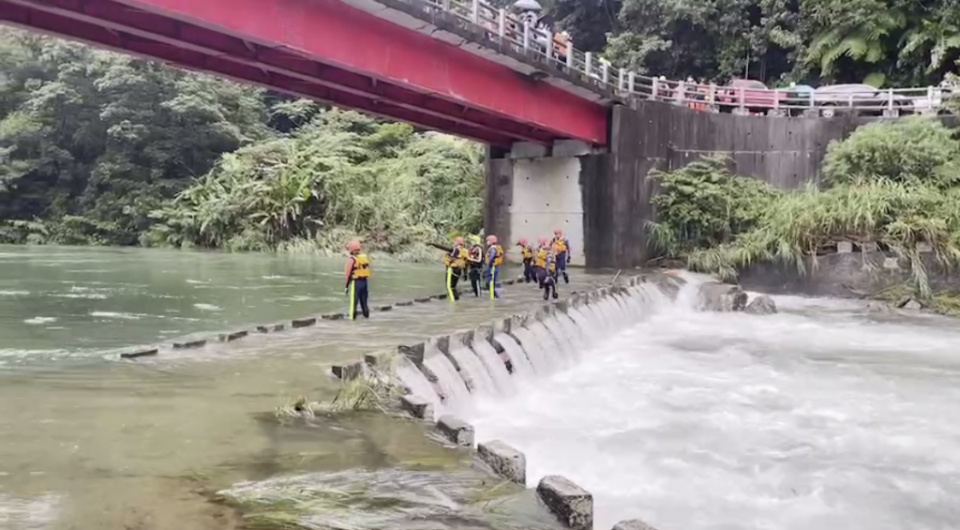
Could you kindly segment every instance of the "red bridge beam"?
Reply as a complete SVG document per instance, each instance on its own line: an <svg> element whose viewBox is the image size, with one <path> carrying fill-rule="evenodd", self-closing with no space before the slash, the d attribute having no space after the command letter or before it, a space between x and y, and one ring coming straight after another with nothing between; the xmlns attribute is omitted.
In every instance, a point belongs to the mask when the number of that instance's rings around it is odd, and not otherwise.
<svg viewBox="0 0 960 530"><path fill-rule="evenodd" d="M314 59L469 107L513 121L529 124L563 138L573 138L600 145L607 143L607 108L547 84L534 81L504 66L374 16L335 0L120 0L123 4L193 24L268 48L284 48L305 58Z"/></svg>

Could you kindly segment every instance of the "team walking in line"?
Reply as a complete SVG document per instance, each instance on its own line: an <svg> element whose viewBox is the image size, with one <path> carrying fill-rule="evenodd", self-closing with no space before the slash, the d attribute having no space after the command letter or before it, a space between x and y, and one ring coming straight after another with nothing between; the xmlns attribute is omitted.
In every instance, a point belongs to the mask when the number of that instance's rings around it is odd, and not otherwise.
<svg viewBox="0 0 960 530"><path fill-rule="evenodd" d="M496 235L487 235L485 248L481 246L479 237L472 236L469 248L462 237L454 238L452 247L438 247L446 250L443 260L445 268L445 285L448 298L453 302L461 298L458 287L461 278L468 279L474 296L479 297L483 294L493 300L501 297L500 269L504 263L505 253ZM517 244L521 249L523 268L523 282L536 283L543 292L543 300L557 299L559 279L563 278L564 283L569 283L567 264L571 248L561 229L556 229L553 238L539 238L537 247L533 248L526 238L521 238ZM347 246L349 256L346 266L346 291L350 300L349 319L356 319L358 309L365 318L369 318L369 280L372 274L369 257L362 252L359 241L351 241Z"/></svg>

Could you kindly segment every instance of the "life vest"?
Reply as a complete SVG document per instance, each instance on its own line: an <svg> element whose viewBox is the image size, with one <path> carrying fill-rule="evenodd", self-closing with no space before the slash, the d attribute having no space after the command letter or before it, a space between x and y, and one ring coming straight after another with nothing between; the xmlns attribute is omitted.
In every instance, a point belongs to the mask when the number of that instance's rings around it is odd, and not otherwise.
<svg viewBox="0 0 960 530"><path fill-rule="evenodd" d="M488 257L491 253L495 253L494 261L493 262L493 266L498 267L502 265L504 260L504 255L502 246L498 245L491 245L488 251Z"/></svg>
<svg viewBox="0 0 960 530"><path fill-rule="evenodd" d="M352 257L354 261L352 270L351 279L355 280L360 279L365 279L371 277L370 261L366 254L361 253Z"/></svg>
<svg viewBox="0 0 960 530"><path fill-rule="evenodd" d="M547 263L548 252L546 248L540 247L536 254L535 265L536 267L545 268Z"/></svg>
<svg viewBox="0 0 960 530"><path fill-rule="evenodd" d="M546 267L548 273L552 274L556 272L556 260L555 256L551 253L547 253L547 257L545 258L546 262Z"/></svg>
<svg viewBox="0 0 960 530"><path fill-rule="evenodd" d="M522 245L522 256L524 261L529 260L533 258L533 251L529 245Z"/></svg>
<svg viewBox="0 0 960 530"><path fill-rule="evenodd" d="M449 253L444 256L444 263L446 267L461 269L466 266L465 260L466 256L466 250L461 246L454 246Z"/></svg>
<svg viewBox="0 0 960 530"><path fill-rule="evenodd" d="M565 254L568 250L567 240L564 238L554 238L552 244L554 251L558 254Z"/></svg>
<svg viewBox="0 0 960 530"><path fill-rule="evenodd" d="M471 267L478 267L482 264L483 258L483 248L479 245L474 244L470 249L467 258L470 263Z"/></svg>

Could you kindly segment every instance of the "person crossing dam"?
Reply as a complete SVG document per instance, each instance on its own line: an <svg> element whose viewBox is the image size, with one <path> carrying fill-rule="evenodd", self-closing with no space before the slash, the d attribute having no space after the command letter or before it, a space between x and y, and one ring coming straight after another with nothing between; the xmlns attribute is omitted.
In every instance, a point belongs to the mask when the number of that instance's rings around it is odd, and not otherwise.
<svg viewBox="0 0 960 530"><path fill-rule="evenodd" d="M541 237L538 241L538 246L535 254L534 263L534 274L539 287L542 289L544 288L544 280L546 276L547 259L550 251L549 239L545 237Z"/></svg>
<svg viewBox="0 0 960 530"><path fill-rule="evenodd" d="M446 269L446 289L449 300L454 301L459 300L460 296L457 287L460 277L465 273L467 252L464 246L464 239L459 236L454 238L454 243L452 248L444 256L444 262Z"/></svg>
<svg viewBox="0 0 960 530"><path fill-rule="evenodd" d="M471 246L468 251L467 258L468 274L472 290L476 298L480 296L481 288L481 274L483 267L483 249L479 236L471 236Z"/></svg>
<svg viewBox="0 0 960 530"><path fill-rule="evenodd" d="M499 245L497 236L491 234L486 237L487 248L485 269L484 270L484 278L488 285L489 295L491 300L500 297L499 288L499 271L504 261L503 248Z"/></svg>
<svg viewBox="0 0 960 530"><path fill-rule="evenodd" d="M556 266L558 278L562 274L565 283L569 284L569 279L567 271L567 264L571 250L569 240L563 235L563 231L559 228L554 230L554 237L551 243L556 259Z"/></svg>
<svg viewBox="0 0 960 530"><path fill-rule="evenodd" d="M530 283L536 279L533 263L534 253L532 248L529 244L527 238L520 238L517 244L521 249L523 272L523 279L525 283Z"/></svg>
<svg viewBox="0 0 960 530"><path fill-rule="evenodd" d="M549 247L545 249L544 266L540 270L543 278L539 279L543 290L543 299L548 301L551 297L556 300L559 297L557 289L558 282L557 269L557 257L554 251Z"/></svg>
<svg viewBox="0 0 960 530"><path fill-rule="evenodd" d="M349 297L349 317L352 321L356 319L357 306L359 305L364 318L369 318L370 313L368 304L369 288L368 282L372 274L369 257L361 251L360 241L354 240L347 243L347 249L350 255L347 262L345 271L346 279L346 291Z"/></svg>

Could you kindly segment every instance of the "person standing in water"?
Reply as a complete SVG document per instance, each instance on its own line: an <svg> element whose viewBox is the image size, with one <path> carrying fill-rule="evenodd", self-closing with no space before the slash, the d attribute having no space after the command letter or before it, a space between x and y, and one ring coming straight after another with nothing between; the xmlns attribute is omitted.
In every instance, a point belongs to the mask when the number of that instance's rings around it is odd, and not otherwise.
<svg viewBox="0 0 960 530"><path fill-rule="evenodd" d="M536 276L533 265L534 253L526 238L522 238L518 241L517 245L521 247L523 270L523 278L525 283L529 283L536 280Z"/></svg>
<svg viewBox="0 0 960 530"><path fill-rule="evenodd" d="M569 284L569 278L567 272L567 263L569 255L571 251L569 241L565 238L561 229L554 230L554 237L552 243L552 249L556 259L556 264L557 276L562 275L565 283Z"/></svg>
<svg viewBox="0 0 960 530"><path fill-rule="evenodd" d="M446 287L449 300L454 301L460 298L457 286L459 280L465 269L467 253L464 247L464 242L463 238L458 236L454 240L454 244L451 250L444 257L444 263L446 267Z"/></svg>
<svg viewBox="0 0 960 530"><path fill-rule="evenodd" d="M481 288L481 272L483 268L483 249L478 236L471 236L471 246L468 252L467 259L468 271L471 287L475 297L479 297Z"/></svg>
<svg viewBox="0 0 960 530"><path fill-rule="evenodd" d="M499 270L504 260L503 249L498 243L498 238L494 235L488 235L486 241L488 246L487 251L484 277L488 282L489 294L491 300L500 297L498 288L499 278Z"/></svg>
<svg viewBox="0 0 960 530"><path fill-rule="evenodd" d="M350 298L349 318L355 321L357 308L359 304L364 318L369 318L370 313L368 303L369 290L368 281L372 274L369 258L361 250L360 241L354 240L347 243L347 249L350 255L346 265L346 290Z"/></svg>
<svg viewBox="0 0 960 530"><path fill-rule="evenodd" d="M542 237L538 241L538 247L535 255L534 264L534 269L536 280L540 288L543 289L544 285L545 273L547 265L547 260L549 252L549 242L548 238Z"/></svg>
<svg viewBox="0 0 960 530"><path fill-rule="evenodd" d="M551 250L546 250L545 265L542 271L542 278L541 282L544 292L543 299L547 300L552 296L553 299L558 299L558 294L557 287L558 283L557 270L557 259L555 253Z"/></svg>

